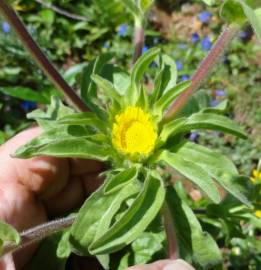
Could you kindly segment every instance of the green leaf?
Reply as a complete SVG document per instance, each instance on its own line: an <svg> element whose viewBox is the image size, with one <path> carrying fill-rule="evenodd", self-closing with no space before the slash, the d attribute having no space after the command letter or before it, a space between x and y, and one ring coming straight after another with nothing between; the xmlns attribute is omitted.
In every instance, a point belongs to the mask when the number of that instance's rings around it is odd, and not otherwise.
<svg viewBox="0 0 261 270"><path fill-rule="evenodd" d="M215 4L216 2L216 0L202 0L206 5L211 6Z"/></svg>
<svg viewBox="0 0 261 270"><path fill-rule="evenodd" d="M177 80L177 70L175 61L169 56L165 54L161 54L159 57L159 61L160 69L155 79L155 86L153 91L150 97L150 102L151 106L161 97L163 93L175 87Z"/></svg>
<svg viewBox="0 0 261 270"><path fill-rule="evenodd" d="M137 178L137 176L138 172L136 167L133 167L122 171L117 174L110 177L109 178L106 182L104 188L104 192L105 194L109 194L119 190L127 184L131 182L135 179Z"/></svg>
<svg viewBox="0 0 261 270"><path fill-rule="evenodd" d="M189 87L191 83L191 81L184 81L186 82L181 82L181 83L175 86L171 89L170 89L165 93L161 96L161 98L157 101L156 102L153 109L155 114L158 115L162 116L163 113L168 107L175 99L177 97Z"/></svg>
<svg viewBox="0 0 261 270"><path fill-rule="evenodd" d="M78 113L70 114L60 118L58 122L58 123L62 124L71 125L84 125L93 127L101 131L106 133L107 129L107 128L103 121L100 120L94 113L90 112L81 112L83 113Z"/></svg>
<svg viewBox="0 0 261 270"><path fill-rule="evenodd" d="M158 252L162 250L164 248L163 243L165 239L165 232L161 231L159 232L143 232L131 245L134 255L134 264L137 265L145 264L152 260L154 255Z"/></svg>
<svg viewBox="0 0 261 270"><path fill-rule="evenodd" d="M152 5L154 2L154 0L139 0L139 4L140 8L144 13L148 11L148 10Z"/></svg>
<svg viewBox="0 0 261 270"><path fill-rule="evenodd" d="M10 225L5 223L1 221L0 224L0 255L3 251L3 244L6 242L12 242L16 244L17 245L19 245L20 241L20 236L18 232L15 228Z"/></svg>
<svg viewBox="0 0 261 270"><path fill-rule="evenodd" d="M191 142L186 142L179 147L176 152L186 160L193 163L198 165L204 170L212 177L225 189L240 201L246 205L251 206L251 204L242 192L240 187L236 181L236 177L238 174L237 170L233 163L227 158L219 153L214 151L207 148Z"/></svg>
<svg viewBox="0 0 261 270"><path fill-rule="evenodd" d="M35 110L27 115L27 118L36 120L39 126L43 128L45 130L51 129L54 127L54 123L57 124L56 121L69 114L71 114L75 111L73 109L64 105L59 98L55 97L52 97L51 102L51 103L48 107L47 112L44 111L40 109Z"/></svg>
<svg viewBox="0 0 261 270"><path fill-rule="evenodd" d="M70 231L71 230L67 229L62 233L60 240L59 240L56 252L58 258L65 259L69 257L71 253L71 249L69 241Z"/></svg>
<svg viewBox="0 0 261 270"><path fill-rule="evenodd" d="M94 242L92 244L90 247L90 252L93 254L99 254L110 253L118 250L135 240L147 227L155 217L159 211L163 203L165 195L165 190L163 184L161 180L149 175L146 180L144 185L144 189L121 218L102 236Z"/></svg>
<svg viewBox="0 0 261 270"><path fill-rule="evenodd" d="M258 13L243 1L241 0L237 0L242 6L243 9L245 14L254 30L259 40L261 41L261 19L260 15L258 18Z"/></svg>
<svg viewBox="0 0 261 270"><path fill-rule="evenodd" d="M160 50L159 48L152 48L145 53L138 59L133 68L131 74L131 84L125 96L125 100L126 104L130 104L134 105L138 99L140 95L140 83L143 77L145 72L148 68L150 64L156 57L159 54Z"/></svg>
<svg viewBox="0 0 261 270"><path fill-rule="evenodd" d="M172 153L168 151L164 151L159 155L158 159L163 161L190 180L201 190L203 191L205 195L215 203L219 203L221 200L219 193L213 181L206 171L196 164L191 162L190 161L185 159L187 157L184 157L178 153Z"/></svg>
<svg viewBox="0 0 261 270"><path fill-rule="evenodd" d="M118 94L117 90L116 90L111 82L107 80L96 74L93 74L91 77L92 79L100 89L101 90L102 90L105 95L111 99L112 99L119 103L120 105L122 97Z"/></svg>
<svg viewBox="0 0 261 270"><path fill-rule="evenodd" d="M86 67L84 68L82 76L81 89L81 96L91 110L96 113L100 118L104 119L108 118L105 112L101 107L101 105L97 97L97 89L95 84L90 77L94 74L100 74L104 65L112 58L112 54L102 54L104 55L100 55L95 59Z"/></svg>
<svg viewBox="0 0 261 270"><path fill-rule="evenodd" d="M169 210L170 218L174 225L177 239L179 252L182 259L183 259L196 265L196 269L213 269L212 267L219 265L222 261L221 253L217 245L214 240L209 233L203 231L199 222L193 212L187 204L180 198L178 194L173 187L168 187L167 192L166 199Z"/></svg>
<svg viewBox="0 0 261 270"><path fill-rule="evenodd" d="M246 23L246 18L242 5L236 0L226 0L222 5L220 13L221 17L229 23L237 23L240 25Z"/></svg>
<svg viewBox="0 0 261 270"><path fill-rule="evenodd" d="M49 100L44 96L42 94L31 89L26 87L19 86L17 87L0 87L0 92L1 92L7 95L17 98L27 101L37 102L39 103L48 104L49 102Z"/></svg>
<svg viewBox="0 0 261 270"><path fill-rule="evenodd" d="M110 158L110 147L103 144L99 144L91 141L92 136L86 136L86 132L83 127L79 126L65 126L63 127L58 127L47 131L23 146L22 146L15 152L15 156L21 158L29 158L40 155L44 156L65 157L70 158L74 157L90 159L95 159L104 161Z"/></svg>
<svg viewBox="0 0 261 270"><path fill-rule="evenodd" d="M160 136L162 140L166 140L166 138L172 135L183 132L187 132L193 130L206 129L211 130L215 130L234 135L245 140L247 137L246 133L233 121L228 118L218 114L210 113L199 112L194 114L187 118L180 118L170 122L164 125L162 132Z"/></svg>
<svg viewBox="0 0 261 270"><path fill-rule="evenodd" d="M111 224L112 219L120 208L122 203L128 198L134 196L138 191L136 185L129 184L116 193L104 194L104 186L101 187L90 196L85 202L81 208L76 219L76 220L72 226L71 233L69 239L74 251L83 255L88 255L89 253L88 249L93 240L101 234L106 233L106 232Z"/></svg>
<svg viewBox="0 0 261 270"><path fill-rule="evenodd" d="M135 0L122 0L122 2L132 14L133 15L135 19L140 18L142 18L143 15L141 11L135 2Z"/></svg>

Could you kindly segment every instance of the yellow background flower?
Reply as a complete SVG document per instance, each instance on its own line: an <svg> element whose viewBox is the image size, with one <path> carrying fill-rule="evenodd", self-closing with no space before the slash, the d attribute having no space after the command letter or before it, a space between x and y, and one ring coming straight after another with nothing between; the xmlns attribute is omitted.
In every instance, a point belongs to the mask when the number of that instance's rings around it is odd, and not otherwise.
<svg viewBox="0 0 261 270"><path fill-rule="evenodd" d="M121 152L130 155L135 154L139 154L148 155L154 149L157 136L150 114L146 113L139 107L132 106L128 106L122 113L116 115L115 120L112 131L112 142L115 148Z"/></svg>
<svg viewBox="0 0 261 270"><path fill-rule="evenodd" d="M255 170L254 169L252 173L253 177L251 177L251 181L256 184L259 183L261 183L261 171Z"/></svg>
<svg viewBox="0 0 261 270"><path fill-rule="evenodd" d="M255 215L259 218L261 218L261 210L257 210L256 212L255 210Z"/></svg>

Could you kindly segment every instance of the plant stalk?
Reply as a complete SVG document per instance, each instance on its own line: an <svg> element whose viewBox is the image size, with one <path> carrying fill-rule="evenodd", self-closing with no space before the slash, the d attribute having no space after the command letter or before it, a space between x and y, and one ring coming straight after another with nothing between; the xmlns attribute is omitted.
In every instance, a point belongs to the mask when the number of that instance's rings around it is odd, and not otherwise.
<svg viewBox="0 0 261 270"><path fill-rule="evenodd" d="M89 20L85 17L80 15L74 14L71 13L56 6L43 0L35 0L35 2L36 2L47 8L52 10L57 13L71 19L81 21L87 22Z"/></svg>
<svg viewBox="0 0 261 270"><path fill-rule="evenodd" d="M133 64L135 63L142 54L142 50L143 50L145 39L144 32L144 28L142 24L142 23L137 22L135 23L134 36L134 46L135 46L133 58Z"/></svg>
<svg viewBox="0 0 261 270"><path fill-rule="evenodd" d="M28 32L22 22L19 18L15 12L4 0L0 0L0 12L10 25L17 35L22 43L24 47L30 54L45 74L59 91L63 93L70 104L80 111L88 111L88 107L86 105L75 92L67 83L48 59Z"/></svg>
<svg viewBox="0 0 261 270"><path fill-rule="evenodd" d="M213 68L225 50L236 34L238 30L238 25L231 25L226 27L217 40L208 54L205 58L201 63L196 71L193 75L191 79L191 83L190 87L177 98L171 106L165 117L166 120L173 118L183 107L189 99L193 93L195 91L199 88L202 82Z"/></svg>
<svg viewBox="0 0 261 270"><path fill-rule="evenodd" d="M162 209L163 214L165 231L166 232L167 244L168 258L171 259L175 260L179 258L179 253L177 241L176 236L175 227L172 220L170 210L166 202L165 202L163 206L163 211Z"/></svg>
<svg viewBox="0 0 261 270"><path fill-rule="evenodd" d="M25 231L21 232L20 237L21 237L21 241L19 245L12 243L5 245L3 251L2 256L8 253L17 251L43 239L68 227L72 225L75 220L76 216L74 216L76 215L65 218L63 218L51 221L47 223L42 224L32 228Z"/></svg>

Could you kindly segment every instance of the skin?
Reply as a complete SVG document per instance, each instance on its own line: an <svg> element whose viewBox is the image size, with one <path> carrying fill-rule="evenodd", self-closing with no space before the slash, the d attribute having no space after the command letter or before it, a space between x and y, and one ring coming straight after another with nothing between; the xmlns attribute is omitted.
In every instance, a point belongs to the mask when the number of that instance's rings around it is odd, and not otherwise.
<svg viewBox="0 0 261 270"><path fill-rule="evenodd" d="M40 127L34 127L18 134L10 140L0 147L0 158L1 162L0 171L0 219L12 225L19 231L24 230L45 222L51 217L61 214L74 208L82 204L86 197L90 195L104 181L97 176L103 169L103 164L92 160L66 159L47 157L38 157L25 160L13 158L11 156L19 146L24 144L41 133ZM24 268L34 253L37 246L33 245L13 255L8 254L4 258L0 259L0 270L18 270ZM149 265L129 267L128 270L162 270L167 265L174 262L170 260L162 260ZM80 269L87 269L88 262L79 261ZM193 268L181 268L176 265L173 269L180 270ZM100 269L98 265L92 267L93 270Z"/></svg>

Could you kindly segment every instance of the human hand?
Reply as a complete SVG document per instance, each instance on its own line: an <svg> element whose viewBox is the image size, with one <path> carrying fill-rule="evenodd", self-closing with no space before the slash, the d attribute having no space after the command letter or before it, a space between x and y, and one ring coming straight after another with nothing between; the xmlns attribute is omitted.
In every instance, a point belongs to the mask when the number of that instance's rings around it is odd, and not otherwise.
<svg viewBox="0 0 261 270"><path fill-rule="evenodd" d="M40 127L35 127L22 132L10 140L0 147L0 158L1 162L0 171L0 219L12 225L19 231L21 231L47 221L47 216L52 216L61 214L79 205L84 201L85 197L92 193L102 182L102 179L98 178L98 173L102 171L103 165L97 161L87 160L63 159L48 157L38 157L26 160L11 158L10 155L14 153L16 149L41 133ZM15 254L14 258L10 255L5 256L4 259L0 259L0 269L3 270L19 269L28 262L35 250L35 245Z"/></svg>
<svg viewBox="0 0 261 270"><path fill-rule="evenodd" d="M186 263L185 261L179 259L177 260L162 260L155 262L151 264L140 266L135 266L127 268L126 270L195 270L192 266Z"/></svg>
<svg viewBox="0 0 261 270"><path fill-rule="evenodd" d="M1 162L0 171L0 219L14 226L17 230L21 231L30 228L47 221L47 216L53 216L61 214L81 204L87 196L91 194L102 183L102 179L98 178L98 173L102 171L103 167L101 163L91 160L62 159L50 157L37 157L32 159L24 160L12 158L10 155L14 153L16 149L41 133L41 128L35 127L22 132L10 140L0 147L0 158ZM2 259L0 259L0 270L17 270L24 266L31 258L36 248L35 245L16 253L15 256L7 255ZM181 260L163 260L148 265L131 267L127 270L193 270L193 268ZM86 260L79 263L86 269ZM88 268L93 262L87 261Z"/></svg>

